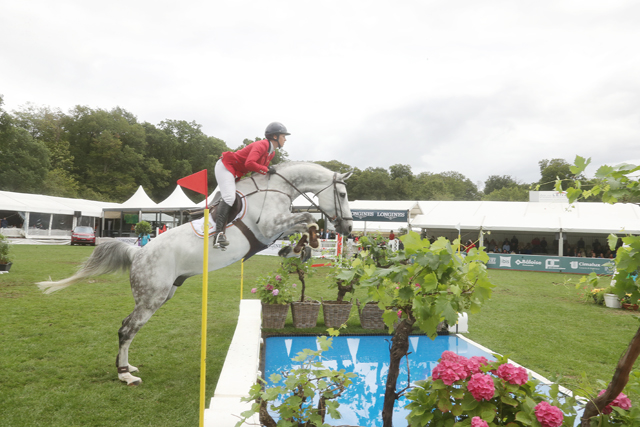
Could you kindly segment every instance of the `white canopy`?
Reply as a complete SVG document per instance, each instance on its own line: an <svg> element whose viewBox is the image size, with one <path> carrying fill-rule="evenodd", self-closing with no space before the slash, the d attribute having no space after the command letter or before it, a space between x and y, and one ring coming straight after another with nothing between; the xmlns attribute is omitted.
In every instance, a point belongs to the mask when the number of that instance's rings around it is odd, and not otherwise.
<svg viewBox="0 0 640 427"><path fill-rule="evenodd" d="M126 201L122 203L119 207L124 210L133 210L131 209L140 210L147 210L149 209L154 210L158 206L147 194L141 184L135 193Z"/></svg>
<svg viewBox="0 0 640 427"><path fill-rule="evenodd" d="M625 232L631 234L640 234L640 207L634 204L576 203L572 204L564 203L524 202L494 202L490 201L468 202L442 201L419 202L424 213L415 217L411 223L413 227L432 229L453 229L477 230L551 232L592 233L604 234Z"/></svg>
<svg viewBox="0 0 640 427"><path fill-rule="evenodd" d="M48 213L53 214L72 215L76 212L80 212L82 216L97 217L101 217L103 208L115 207L119 204L81 199L75 199L42 195L35 194L0 191L0 210L7 211Z"/></svg>
<svg viewBox="0 0 640 427"><path fill-rule="evenodd" d="M169 210L191 209L197 208L197 204L190 199L186 195L183 190L181 186L177 185L175 189L171 195L161 202L157 204L157 207Z"/></svg>

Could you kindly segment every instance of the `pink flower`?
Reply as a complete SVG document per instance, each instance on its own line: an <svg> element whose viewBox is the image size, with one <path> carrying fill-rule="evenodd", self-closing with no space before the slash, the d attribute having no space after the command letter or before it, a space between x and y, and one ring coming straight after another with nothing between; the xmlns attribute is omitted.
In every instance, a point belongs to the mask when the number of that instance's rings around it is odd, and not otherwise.
<svg viewBox="0 0 640 427"><path fill-rule="evenodd" d="M268 284L265 287L265 288L267 291L271 291L275 288L272 285Z"/></svg>
<svg viewBox="0 0 640 427"><path fill-rule="evenodd" d="M416 283L415 286L417 288L421 288L421 285Z"/></svg>
<svg viewBox="0 0 640 427"><path fill-rule="evenodd" d="M296 282L295 284L294 282L292 285L293 288L296 288L297 286Z"/></svg>
<svg viewBox="0 0 640 427"><path fill-rule="evenodd" d="M548 402L542 400L534 409L537 419L543 427L560 427L563 422L563 415L562 411L558 408L549 404Z"/></svg>
<svg viewBox="0 0 640 427"><path fill-rule="evenodd" d="M525 368L517 367L511 364L507 363L500 366L497 370L497 376L511 384L517 385L521 385L526 384L529 378Z"/></svg>
<svg viewBox="0 0 640 427"><path fill-rule="evenodd" d="M482 373L481 366L487 365L488 361L485 357L481 356L474 356L467 360L466 361L465 366L469 376L478 373Z"/></svg>
<svg viewBox="0 0 640 427"><path fill-rule="evenodd" d="M461 358L466 359L464 356L460 356L454 352L448 350L443 352L441 356L441 360L447 360L455 362L458 362Z"/></svg>
<svg viewBox="0 0 640 427"><path fill-rule="evenodd" d="M276 275L275 278L275 280L280 281L282 280L282 276L280 275Z"/></svg>
<svg viewBox="0 0 640 427"><path fill-rule="evenodd" d="M402 314L402 310L398 310L397 313L398 318L401 318Z"/></svg>
<svg viewBox="0 0 640 427"><path fill-rule="evenodd" d="M612 407L614 406L619 407L624 410L628 410L632 407L630 399L623 393L620 393L611 403L604 408L602 412L605 414L609 414L613 411ZM600 396L605 393L605 390L601 390L597 396Z"/></svg>
<svg viewBox="0 0 640 427"><path fill-rule="evenodd" d="M441 362L433 369L432 374L432 380L440 379L447 385L452 385L456 381L464 379L468 376L464 365L458 363L450 360L441 360Z"/></svg>
<svg viewBox="0 0 640 427"><path fill-rule="evenodd" d="M257 293L257 288L252 288L251 291L252 295L253 294Z"/></svg>
<svg viewBox="0 0 640 427"><path fill-rule="evenodd" d="M489 400L494 397L495 391L495 386L492 377L485 374L479 373L471 376L471 378L468 383L467 388L469 391L477 401L481 401L482 399Z"/></svg>
<svg viewBox="0 0 640 427"><path fill-rule="evenodd" d="M483 418L477 417L473 417L471 421L471 427L489 427L487 422L482 419Z"/></svg>
<svg viewBox="0 0 640 427"><path fill-rule="evenodd" d="M276 296L279 294L279 290L278 289L274 289L272 292L273 295Z"/></svg>

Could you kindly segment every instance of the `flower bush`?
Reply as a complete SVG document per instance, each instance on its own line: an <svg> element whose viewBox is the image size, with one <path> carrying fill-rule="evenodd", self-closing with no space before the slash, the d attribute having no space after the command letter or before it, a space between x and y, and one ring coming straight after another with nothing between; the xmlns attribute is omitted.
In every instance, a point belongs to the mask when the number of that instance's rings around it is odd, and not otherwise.
<svg viewBox="0 0 640 427"><path fill-rule="evenodd" d="M287 304L293 301L294 291L297 286L296 282L292 284L289 275L281 269L277 271L261 277L256 282L256 287L251 289L251 293L257 296L266 304Z"/></svg>
<svg viewBox="0 0 640 427"><path fill-rule="evenodd" d="M576 400L571 397L560 395L557 384L550 387L550 397L539 392L536 388L539 383L536 379L529 379L525 369L508 363L506 358L496 355L497 361L490 362L482 357L467 358L445 350L438 364L432 371L432 376L426 380L416 382L416 387L406 394L409 403L406 407L410 412L407 418L411 426L446 426L467 427L512 426L569 427L574 425Z"/></svg>

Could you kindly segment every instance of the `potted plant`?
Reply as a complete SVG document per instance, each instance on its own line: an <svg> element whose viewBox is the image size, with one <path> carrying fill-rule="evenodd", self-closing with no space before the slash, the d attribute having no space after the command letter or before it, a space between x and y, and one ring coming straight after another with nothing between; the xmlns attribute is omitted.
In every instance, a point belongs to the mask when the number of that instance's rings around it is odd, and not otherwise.
<svg viewBox="0 0 640 427"><path fill-rule="evenodd" d="M9 254L10 250L10 244L8 240L4 235L0 234L0 271L9 271L12 265L11 258Z"/></svg>
<svg viewBox="0 0 640 427"><path fill-rule="evenodd" d="M631 298L631 294L626 294L620 302L623 309L634 311L637 311L639 306L638 304L638 300L633 301Z"/></svg>
<svg viewBox="0 0 640 427"><path fill-rule="evenodd" d="M306 299L305 293L306 289L306 285L305 278L313 275L313 270L310 259L305 262L299 257L291 257L289 258L284 258L282 262L282 270L288 276L292 274L296 274L301 284L301 296L299 301L292 301L291 304L293 323L295 328L312 328L316 326L321 304L319 301L315 300ZM299 234L290 237L291 244L298 240L301 236Z"/></svg>
<svg viewBox="0 0 640 427"><path fill-rule="evenodd" d="M289 307L289 303L293 300L293 289L297 284L290 284L288 274L281 269L277 271L261 277L257 281L256 286L250 292L255 294L260 298L262 306L262 328L279 329L284 328Z"/></svg>
<svg viewBox="0 0 640 427"><path fill-rule="evenodd" d="M299 367L281 375L274 374L269 378L273 386L266 388L267 382L260 378L251 389L248 397L241 399L246 402L254 402L251 409L242 413L242 417L235 427L243 425L252 415L259 413L259 420L262 425L268 427L285 426L324 426L325 417L328 412L334 420L341 418L337 398L343 394L356 375L352 373L346 373L344 369L336 370L324 366L322 353L330 348L332 343L332 338L322 336L317 339L320 350L305 349L296 356L293 360L301 363ZM267 410L277 413L280 419L277 423Z"/></svg>
<svg viewBox="0 0 640 427"><path fill-rule="evenodd" d="M376 268L385 269L389 268L392 264L391 260L395 255L393 251L387 247L387 241L380 234L363 236L359 240L360 251L358 253L358 258L351 264L354 268L353 275L358 276L358 280L367 275L371 274ZM358 309L361 325L363 329L379 330L386 328L385 323L382 317L385 311L385 306L380 307L378 302L381 298L375 293L379 291L384 292L384 288L377 287L369 290L368 297L363 306L357 301ZM341 277L348 277L346 274Z"/></svg>
<svg viewBox="0 0 640 427"><path fill-rule="evenodd" d="M349 318L352 307L352 302L343 300L347 293L353 293L357 285L362 274L360 269L356 268L362 263L359 259L345 258L341 258L334 266L332 270L330 283L329 287L338 289L337 299L333 301L332 300L322 301L324 322L326 327L337 328L346 323Z"/></svg>
<svg viewBox="0 0 640 427"><path fill-rule="evenodd" d="M611 294L612 289L609 289L605 291L604 298L605 306L609 308L621 308L620 300L618 296L616 294L612 293Z"/></svg>

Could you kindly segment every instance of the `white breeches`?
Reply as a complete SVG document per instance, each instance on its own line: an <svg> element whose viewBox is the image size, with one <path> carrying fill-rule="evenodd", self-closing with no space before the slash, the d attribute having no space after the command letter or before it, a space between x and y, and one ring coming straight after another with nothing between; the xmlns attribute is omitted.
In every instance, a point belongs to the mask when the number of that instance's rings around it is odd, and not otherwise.
<svg viewBox="0 0 640 427"><path fill-rule="evenodd" d="M235 201L236 188L236 184L235 177L225 166L220 158L217 162L214 169L217 182L221 193L221 197L227 205L232 206Z"/></svg>

